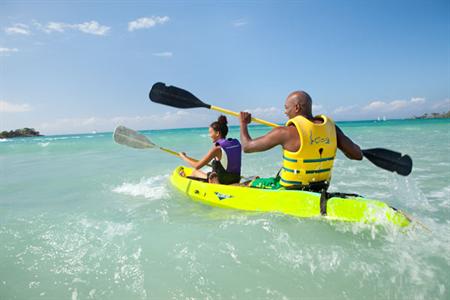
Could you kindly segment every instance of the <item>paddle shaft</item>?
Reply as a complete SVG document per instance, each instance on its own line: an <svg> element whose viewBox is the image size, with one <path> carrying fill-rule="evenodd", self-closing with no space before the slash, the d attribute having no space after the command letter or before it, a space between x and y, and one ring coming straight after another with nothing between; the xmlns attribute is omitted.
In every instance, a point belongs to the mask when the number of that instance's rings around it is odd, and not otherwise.
<svg viewBox="0 0 450 300"><path fill-rule="evenodd" d="M414 222L421 226L423 228L430 233L432 233L432 230L430 229L425 225L416 219L412 217L412 216L401 210L397 210L401 213L408 219L412 222Z"/></svg>
<svg viewBox="0 0 450 300"><path fill-rule="evenodd" d="M179 153L175 151L165 148L161 147L158 146L159 149L173 155L178 156L179 156Z"/></svg>
<svg viewBox="0 0 450 300"><path fill-rule="evenodd" d="M180 157L179 153L175 151L162 147L160 147L158 146L159 149L167 153ZM189 158L196 162L198 162L198 160L194 158L190 157ZM212 167L210 164L207 164L207 166Z"/></svg>
<svg viewBox="0 0 450 300"><path fill-rule="evenodd" d="M215 106L211 105L210 108L212 110L218 111L223 113L235 116L239 118L241 114L230 110ZM277 127L280 125L273 123L269 122L261 119L252 117L251 120L258 123L268 126L273 127Z"/></svg>
<svg viewBox="0 0 450 300"><path fill-rule="evenodd" d="M180 156L179 153L169 149L162 147L160 147L158 146L159 149L168 153L179 157ZM198 162L198 160L194 158L190 157L189 158L196 162ZM207 164L207 166L212 167L210 164Z"/></svg>

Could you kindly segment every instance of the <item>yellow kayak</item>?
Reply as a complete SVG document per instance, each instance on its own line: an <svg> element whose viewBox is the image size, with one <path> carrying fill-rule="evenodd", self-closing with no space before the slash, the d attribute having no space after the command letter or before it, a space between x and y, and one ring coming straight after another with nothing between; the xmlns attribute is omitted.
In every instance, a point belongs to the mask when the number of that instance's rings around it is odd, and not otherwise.
<svg viewBox="0 0 450 300"><path fill-rule="evenodd" d="M403 213L381 201L368 199L359 196L339 193L331 193L324 195L319 193L294 190L272 190L252 188L244 186L212 184L188 178L192 172L191 168L180 166L172 172L171 181L176 188L185 193L192 199L211 206L248 211L267 212L278 212L296 217L313 218L321 217L326 219L350 222L373 223L391 223L403 227L408 226L411 222Z"/></svg>

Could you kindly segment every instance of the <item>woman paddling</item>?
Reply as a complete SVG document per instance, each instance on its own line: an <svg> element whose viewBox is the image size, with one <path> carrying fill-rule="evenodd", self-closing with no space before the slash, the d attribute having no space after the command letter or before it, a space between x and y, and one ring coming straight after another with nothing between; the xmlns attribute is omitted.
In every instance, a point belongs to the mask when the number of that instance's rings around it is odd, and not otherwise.
<svg viewBox="0 0 450 300"><path fill-rule="evenodd" d="M198 161L196 161L186 156L185 152L180 152L179 154L181 158L195 169L191 175L195 177L206 179L211 183L231 184L240 182L241 160L241 143L236 139L226 139L228 131L227 120L225 116L221 115L218 120L212 123L209 128L209 135L213 142L213 146L205 156ZM204 166L208 164L212 159L212 172L206 173L200 170Z"/></svg>

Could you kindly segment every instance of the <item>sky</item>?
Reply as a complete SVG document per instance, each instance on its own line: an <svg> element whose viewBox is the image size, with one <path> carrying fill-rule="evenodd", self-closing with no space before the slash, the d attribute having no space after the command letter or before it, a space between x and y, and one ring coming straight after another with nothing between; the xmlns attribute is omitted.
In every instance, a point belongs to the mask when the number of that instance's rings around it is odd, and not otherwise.
<svg viewBox="0 0 450 300"><path fill-rule="evenodd" d="M313 98L313 114L325 114L336 120L354 120L406 118L432 112L450 111L450 1L427 0L369 1L356 0L326 1L17 1L4 1L0 1L0 131L27 127L34 128L44 134L55 134L111 131L119 124L139 130L207 126L218 117L218 113L202 108L182 110L150 102L147 94L154 83L161 82L187 89L206 103L237 111L248 110L256 117L279 123L287 121L283 109L286 96L294 90L306 90ZM238 124L237 119L229 116L230 124Z"/></svg>

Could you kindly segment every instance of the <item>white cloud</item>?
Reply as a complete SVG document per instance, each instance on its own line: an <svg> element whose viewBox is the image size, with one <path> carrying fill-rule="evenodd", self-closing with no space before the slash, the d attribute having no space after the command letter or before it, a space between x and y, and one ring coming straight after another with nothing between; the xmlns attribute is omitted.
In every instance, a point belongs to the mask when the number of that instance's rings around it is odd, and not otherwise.
<svg viewBox="0 0 450 300"><path fill-rule="evenodd" d="M46 26L42 26L42 25L36 22L33 24L37 27L48 33L57 32L63 33L67 30L76 30L80 31L84 33L103 36L107 34L110 29L111 28L107 26L101 25L96 21L87 22L76 24L71 24L59 22L49 22Z"/></svg>
<svg viewBox="0 0 450 300"><path fill-rule="evenodd" d="M10 27L5 28L4 32L10 35L19 34L26 35L30 35L31 32L30 31L28 26L24 24L18 23Z"/></svg>
<svg viewBox="0 0 450 300"><path fill-rule="evenodd" d="M137 130L146 129L163 129L170 128L193 127L204 127L208 125L217 118L208 112L194 111L179 110L177 111L169 111L164 113L142 116L117 116L109 118L101 117L69 118L64 118L45 122L33 127L46 134L73 133L83 133L95 131L99 132L106 131L112 131L117 125L123 125Z"/></svg>
<svg viewBox="0 0 450 300"><path fill-rule="evenodd" d="M333 111L333 113L338 114L346 113L354 110L356 107L355 105L352 105L348 106L341 106L337 108Z"/></svg>
<svg viewBox="0 0 450 300"><path fill-rule="evenodd" d="M154 16L150 17L143 17L129 22L128 25L128 31L132 31L140 29L150 28L155 26L159 24L160 25L161 25L169 21L171 19L167 16L162 16L164 17L157 16Z"/></svg>
<svg viewBox="0 0 450 300"><path fill-rule="evenodd" d="M319 104L315 105L314 103L312 106L313 113L315 111L320 111L324 109L323 105Z"/></svg>
<svg viewBox="0 0 450 300"><path fill-rule="evenodd" d="M275 107L271 106L273 107L259 107L251 109L247 109L244 111L248 111L251 112L255 114L260 113L269 114L273 114L271 115L277 114L283 111L280 111L282 110Z"/></svg>
<svg viewBox="0 0 450 300"><path fill-rule="evenodd" d="M171 52L160 52L156 53L152 53L153 56L164 57L172 57L173 55L173 53Z"/></svg>
<svg viewBox="0 0 450 300"><path fill-rule="evenodd" d="M379 110L385 108L387 105L388 104L382 101L372 101L374 102L371 102L366 106L362 109L369 111L372 110Z"/></svg>
<svg viewBox="0 0 450 300"><path fill-rule="evenodd" d="M380 117L393 118L407 118L422 114L429 111L429 110L433 103L428 104L427 100L422 97L413 97L409 100L400 100L388 101L378 100L372 101L366 104L357 105L341 106L334 109L335 118L342 120L362 120L375 119Z"/></svg>
<svg viewBox="0 0 450 300"><path fill-rule="evenodd" d="M408 101L404 100L395 100L391 102L390 101L388 108L388 110L392 110L393 111L402 109L406 107L410 104ZM411 104L413 103L415 102L411 102Z"/></svg>
<svg viewBox="0 0 450 300"><path fill-rule="evenodd" d="M31 20L33 21L31 22L34 27L41 31L46 31L45 26L44 26L40 23L35 20Z"/></svg>
<svg viewBox="0 0 450 300"><path fill-rule="evenodd" d="M0 100L0 112L8 113L25 112L30 111L31 109L30 105L26 104L18 104L10 103L6 101Z"/></svg>
<svg viewBox="0 0 450 300"><path fill-rule="evenodd" d="M248 22L244 19L237 19L239 20L234 20L232 23L233 26L236 27L241 27L247 25Z"/></svg>
<svg viewBox="0 0 450 300"><path fill-rule="evenodd" d="M16 48L12 48L0 47L0 56L6 56L12 53L13 53L20 51Z"/></svg>
<svg viewBox="0 0 450 300"><path fill-rule="evenodd" d="M414 97L416 98L412 98L411 101L413 103L424 103L426 101L425 98L419 97Z"/></svg>
<svg viewBox="0 0 450 300"><path fill-rule="evenodd" d="M369 104L363 107L364 112L365 111L375 111L383 113L384 112L390 112L399 111L408 108L413 108L419 106L420 106L425 103L426 100L423 98L415 97L408 101L406 100L395 100L390 102L378 101L380 100L370 102Z"/></svg>
<svg viewBox="0 0 450 300"><path fill-rule="evenodd" d="M85 33L97 35L105 35L110 29L111 28L103 25L101 25L96 21L92 21L90 22L86 22L81 24L77 24L76 27L79 30Z"/></svg>
<svg viewBox="0 0 450 300"><path fill-rule="evenodd" d="M440 101L436 103L431 107L434 109L441 109L450 110L450 98L446 99L442 101Z"/></svg>
<svg viewBox="0 0 450 300"><path fill-rule="evenodd" d="M70 26L69 24L53 22L50 22L46 25L44 29L47 33L50 33L54 31L59 32L64 32L65 28L71 27Z"/></svg>
<svg viewBox="0 0 450 300"><path fill-rule="evenodd" d="M273 107L266 107L248 108L244 110L251 113L253 117L265 120L271 122L279 123L287 120L283 110L280 108L275 107L271 106Z"/></svg>

